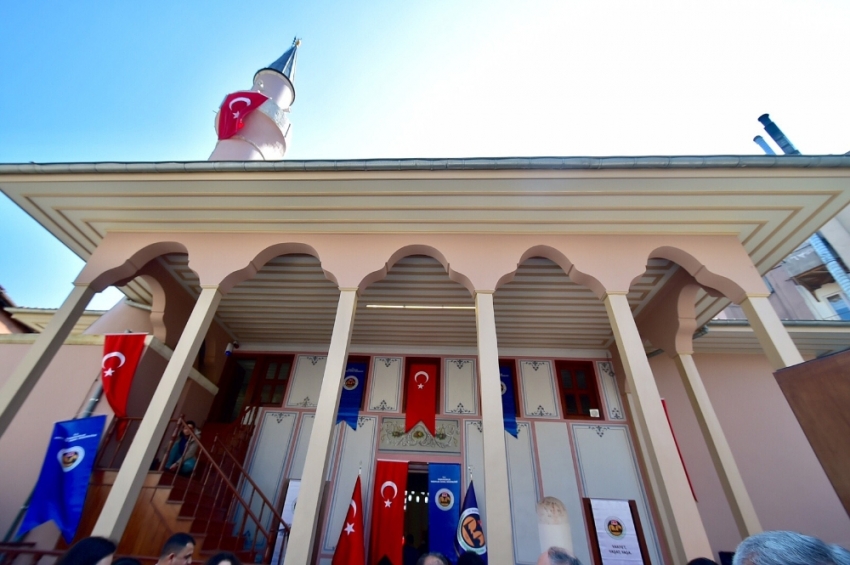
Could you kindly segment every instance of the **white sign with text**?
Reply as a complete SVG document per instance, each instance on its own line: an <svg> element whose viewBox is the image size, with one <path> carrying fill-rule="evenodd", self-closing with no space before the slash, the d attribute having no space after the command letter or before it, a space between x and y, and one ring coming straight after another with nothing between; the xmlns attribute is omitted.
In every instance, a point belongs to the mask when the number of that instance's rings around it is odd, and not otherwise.
<svg viewBox="0 0 850 565"><path fill-rule="evenodd" d="M602 561L602 565L624 565L643 564L638 537L628 500L591 499L591 508Z"/></svg>

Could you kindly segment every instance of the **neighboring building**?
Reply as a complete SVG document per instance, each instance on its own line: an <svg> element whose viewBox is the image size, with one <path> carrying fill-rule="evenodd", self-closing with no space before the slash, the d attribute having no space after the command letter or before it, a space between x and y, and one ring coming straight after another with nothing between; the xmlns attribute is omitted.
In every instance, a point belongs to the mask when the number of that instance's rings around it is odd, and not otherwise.
<svg viewBox="0 0 850 565"><path fill-rule="evenodd" d="M220 507L196 505L191 515L180 514L188 499L207 496L173 480L168 489L184 488L180 505L146 511L158 495L159 474L147 472L168 446L171 417L182 414L200 423L208 450L225 433L254 482L278 509L292 480L301 483L284 564L329 563L360 472L365 516L370 515L377 460L410 461L409 488L414 495L427 463L452 463L472 472L484 520L491 564L534 563L539 553L536 502L548 495L564 501L572 527L570 543L584 563L593 563L582 497L635 500L651 563L676 564L734 549L742 537L762 529L796 529L850 547L850 521L773 377L773 371L848 345L850 330L842 324L782 325L761 277L850 202L850 156L562 158L281 161L288 139L297 46L255 76L254 88L271 99L246 118L237 136L219 141L212 158L230 162L39 165L0 165L0 189L87 262L70 296L32 345L0 342L0 527L8 529L34 480L53 420L73 417L88 398L102 359L97 335L131 330L151 333L128 410L134 420L124 442L105 445L84 526L97 534L122 539L122 551L145 552L171 528L201 528L201 549L257 547L261 527L247 522L262 506L257 497L210 530ZM406 435L403 424L412 363L429 365L437 378L437 437L418 427ZM357 430L335 422L347 359L368 366ZM122 302L77 338L65 339L95 291L119 285L135 305ZM501 369L510 370L515 384L518 438L504 433ZM740 306L748 323L714 319L730 301ZM419 538L426 523L410 498L408 530ZM43 526L28 539L52 546L56 533ZM244 494L251 481L222 470ZM783 306L794 316L806 312L798 300Z"/></svg>
<svg viewBox="0 0 850 565"><path fill-rule="evenodd" d="M15 304L2 287L0 287L0 334L11 334L28 333L32 331L28 326L15 319L9 310L16 308Z"/></svg>

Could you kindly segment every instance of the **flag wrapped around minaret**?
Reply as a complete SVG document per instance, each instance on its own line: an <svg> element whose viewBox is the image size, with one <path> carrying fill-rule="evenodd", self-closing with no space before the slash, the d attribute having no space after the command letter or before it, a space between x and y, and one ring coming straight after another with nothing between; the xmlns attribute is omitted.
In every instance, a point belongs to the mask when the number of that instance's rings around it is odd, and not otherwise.
<svg viewBox="0 0 850 565"><path fill-rule="evenodd" d="M218 136L219 140L229 139L238 133L244 126L244 121L246 117L261 106L269 98L260 92L252 91L237 91L226 96L220 108L218 122Z"/></svg>

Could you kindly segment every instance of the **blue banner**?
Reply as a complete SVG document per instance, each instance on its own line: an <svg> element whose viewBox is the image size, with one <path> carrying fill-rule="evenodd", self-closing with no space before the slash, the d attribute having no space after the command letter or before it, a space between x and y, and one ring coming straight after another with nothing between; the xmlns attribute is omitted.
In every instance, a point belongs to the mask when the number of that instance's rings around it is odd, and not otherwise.
<svg viewBox="0 0 850 565"><path fill-rule="evenodd" d="M360 408L362 403L367 365L365 362L348 362L343 382L337 418L337 423L344 421L353 429L357 430L357 422Z"/></svg>
<svg viewBox="0 0 850 565"><path fill-rule="evenodd" d="M487 564L487 552L486 543L473 483L470 481L459 518L455 543L458 555L467 551L471 551L478 554Z"/></svg>
<svg viewBox="0 0 850 565"><path fill-rule="evenodd" d="M443 554L453 562L456 562L454 542L459 515L460 495L460 478L461 470L459 464L428 463L429 495L428 523L429 533L429 551Z"/></svg>
<svg viewBox="0 0 850 565"><path fill-rule="evenodd" d="M510 366L499 366L500 373L503 415L504 426L506 431L514 437L518 437L518 428L516 418L516 408L514 384L513 373L513 368Z"/></svg>
<svg viewBox="0 0 850 565"><path fill-rule="evenodd" d="M66 542L70 544L76 533L83 509L91 473L106 420L105 415L55 423L51 439L29 506L18 533L19 537L42 523L52 520L57 524Z"/></svg>

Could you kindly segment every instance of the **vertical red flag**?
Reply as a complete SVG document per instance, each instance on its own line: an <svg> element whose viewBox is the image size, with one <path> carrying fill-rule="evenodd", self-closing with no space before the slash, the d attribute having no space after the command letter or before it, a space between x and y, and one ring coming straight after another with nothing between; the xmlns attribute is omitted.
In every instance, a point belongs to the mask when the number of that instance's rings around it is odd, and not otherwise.
<svg viewBox="0 0 850 565"><path fill-rule="evenodd" d="M145 346L145 339L147 334L140 333L106 334L104 344L104 354L102 360L102 380L105 396L117 419L117 429L119 438L123 436L127 423L124 419L127 415L127 402L135 373Z"/></svg>
<svg viewBox="0 0 850 565"><path fill-rule="evenodd" d="M226 96L219 110L218 137L220 140L232 138L244 125L244 119L252 112L261 106L265 101L269 99L266 95L255 91L239 91Z"/></svg>
<svg viewBox="0 0 850 565"><path fill-rule="evenodd" d="M363 509L360 476L357 477L351 501L332 560L332 565L365 565L365 545L362 513Z"/></svg>
<svg viewBox="0 0 850 565"><path fill-rule="evenodd" d="M436 402L436 364L413 363L409 367L407 391L405 431L409 432L417 423L422 422L433 436L435 432Z"/></svg>
<svg viewBox="0 0 850 565"><path fill-rule="evenodd" d="M377 460L370 535L370 554L369 565L403 565L404 508L408 467L408 462L388 461Z"/></svg>

